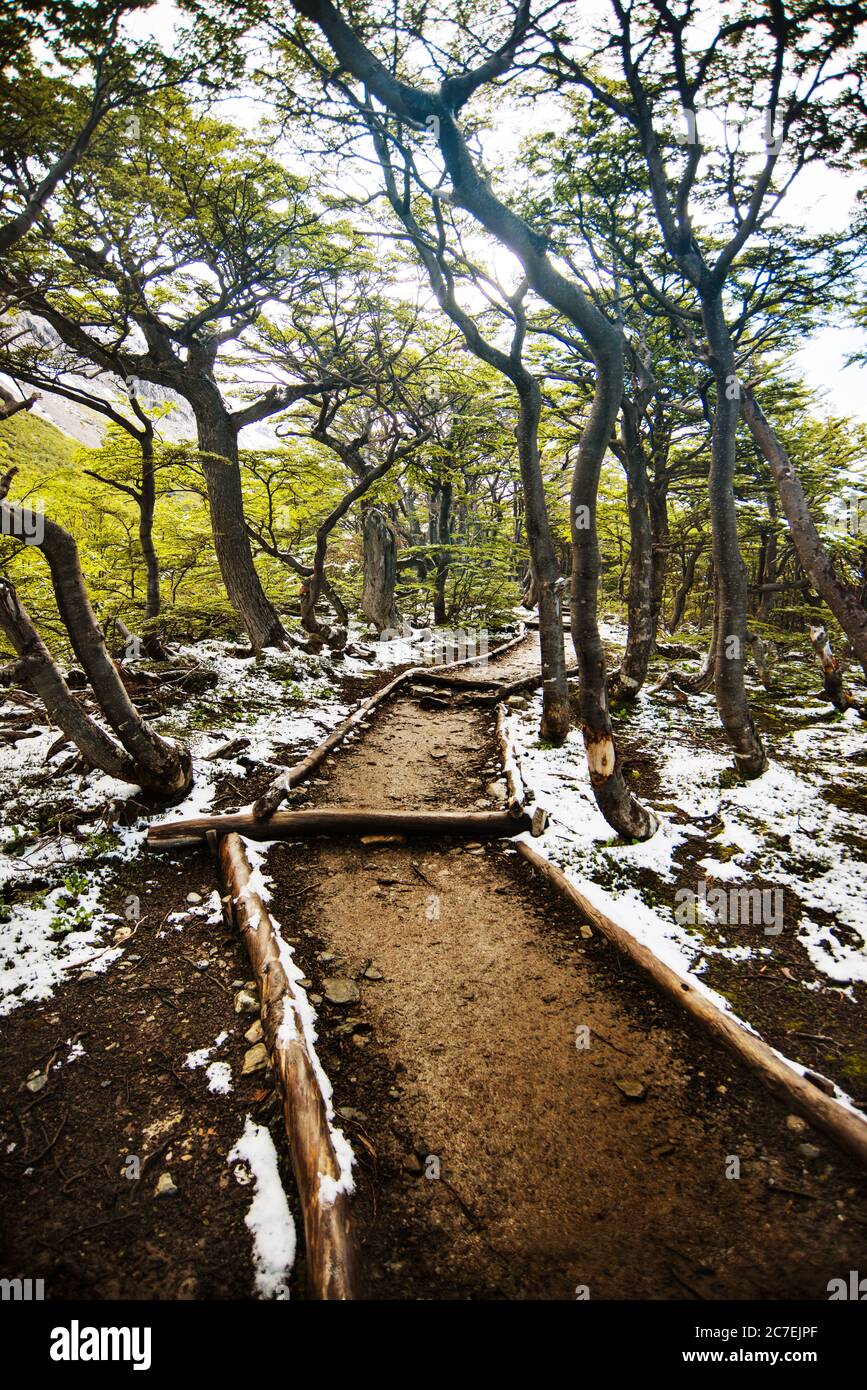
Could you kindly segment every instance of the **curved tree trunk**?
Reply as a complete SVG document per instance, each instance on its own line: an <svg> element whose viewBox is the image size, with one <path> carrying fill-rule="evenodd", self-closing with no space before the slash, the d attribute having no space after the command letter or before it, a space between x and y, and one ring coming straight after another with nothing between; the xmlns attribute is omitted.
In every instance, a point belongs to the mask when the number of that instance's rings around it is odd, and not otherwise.
<svg viewBox="0 0 867 1390"><path fill-rule="evenodd" d="M379 632L400 630L401 617L395 602L396 560L396 547L395 538L384 513L378 507L369 507L365 513L363 527L363 563L364 577L361 605L362 612Z"/></svg>
<svg viewBox="0 0 867 1390"><path fill-rule="evenodd" d="M845 633L860 664L867 676L867 612L854 589L840 580L817 532L802 485L782 443L768 422L750 390L744 387L742 394L743 414L758 447L768 464L775 481L801 565Z"/></svg>
<svg viewBox="0 0 867 1390"><path fill-rule="evenodd" d="M736 458L736 435L740 406L733 348L724 317L720 294L702 296L702 311L716 387L709 480L709 495L715 572L719 588L719 636L715 676L716 699L720 717L734 751L736 767L742 776L750 778L760 775L768 766L764 750L750 713L744 681L746 648L747 600L747 575L740 551L733 483Z"/></svg>
<svg viewBox="0 0 867 1390"><path fill-rule="evenodd" d="M711 640L702 666L698 672L693 674L675 671L669 672L661 686L673 684L686 694L698 694L710 690L714 682L719 631L719 614L718 587L714 578L713 590L714 594L713 621Z"/></svg>
<svg viewBox="0 0 867 1390"><path fill-rule="evenodd" d="M687 600L694 584L696 567L704 549L704 542L699 542L688 555L684 569L682 582L675 596L672 612L667 625L669 634L674 634L682 621Z"/></svg>
<svg viewBox="0 0 867 1390"><path fill-rule="evenodd" d="M624 780L609 713L605 658L598 627L597 612L600 565L596 519L599 474L620 406L623 374L622 347L618 352L612 348L608 358L599 362L592 408L580 442L573 476L571 496L571 526L573 557L571 620L573 642L580 671L580 705L582 728L590 776L596 800L607 822L624 836L641 840L649 838L657 829L657 818L633 797Z"/></svg>
<svg viewBox="0 0 867 1390"><path fill-rule="evenodd" d="M207 383L200 391L187 393L196 418L199 448L204 455L203 468L207 487L215 549L227 595L257 652L268 646L282 647L285 643L287 635L277 612L265 594L256 570L246 525L238 455L237 431L214 386L210 391Z"/></svg>
<svg viewBox="0 0 867 1390"><path fill-rule="evenodd" d="M18 679L24 678L40 697L50 719L76 746L89 764L113 777L135 784L140 781L135 765L122 748L101 729L77 701L37 631L10 581L0 577L0 626L21 659L16 664Z"/></svg>
<svg viewBox="0 0 867 1390"><path fill-rule="evenodd" d="M188 752L178 744L164 740L151 729L135 709L108 651L88 598L75 541L69 533L55 523L26 509L1 502L0 517L5 534L34 535L48 562L59 611L77 659L85 672L104 715L136 767L136 778L150 789L169 795L179 795L192 784L192 765Z"/></svg>

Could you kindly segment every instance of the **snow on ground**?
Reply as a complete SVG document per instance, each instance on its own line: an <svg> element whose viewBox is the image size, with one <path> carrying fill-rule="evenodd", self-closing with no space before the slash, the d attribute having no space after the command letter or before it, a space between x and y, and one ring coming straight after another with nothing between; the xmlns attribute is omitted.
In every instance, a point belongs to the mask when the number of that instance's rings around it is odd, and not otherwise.
<svg viewBox="0 0 867 1390"><path fill-rule="evenodd" d="M644 844L624 844L599 813L590 784L580 731L573 730L561 749L543 745L539 741L540 695L508 716L525 781L551 816L549 827L534 846L553 861L601 911L609 913L678 973L688 975L726 1011L729 1002L706 988L700 977L713 953L732 963L773 953L774 929L750 933L749 945L737 923L727 928L714 944L690 921L679 921L674 907L679 890L699 891L696 871L678 862L688 841L706 837L707 852L698 867L714 883L761 887L793 894L802 909L796 931L821 979L808 987L844 989L867 978L867 878L863 866L865 818L846 794L864 792L867 727L853 712L839 718L821 698L777 705L783 730L766 739L770 765L763 777L743 784L730 774L732 761L719 734L718 716L712 694L680 701L675 695L644 689L632 710L617 719L618 735L656 756L660 790L643 800L660 818L657 834ZM619 632L613 627L604 635L616 641Z"/></svg>
<svg viewBox="0 0 867 1390"><path fill-rule="evenodd" d="M267 1128L254 1122L248 1114L242 1135L228 1155L228 1161L236 1165L234 1171L237 1180L245 1185L253 1181L255 1190L245 1221L253 1236L253 1256L256 1290L262 1299L289 1300L289 1277L295 1261L296 1235L294 1220L280 1179L277 1155L271 1136Z"/></svg>
<svg viewBox="0 0 867 1390"><path fill-rule="evenodd" d="M132 934L143 906L134 898L127 903L126 920L105 910L102 899L112 880L113 862L132 860L143 853L147 823L107 828L94 816L116 801L126 801L137 789L97 772L87 776L57 771L69 754L69 746L47 757L59 731L43 726L41 706L33 700L34 726L44 729L38 736L5 745L0 777L0 801L6 812L0 819L0 1016L24 1002L47 998L70 969L104 970L122 955L121 939ZM242 733L251 741L242 754L280 769L287 745L299 759L345 717L350 709L338 696L343 675L366 676L412 659L423 633L409 641L402 637L382 643L373 642L339 662L301 652L267 652L260 661L231 656L229 644L211 640L178 649L177 657L218 678L213 690L180 696L178 706L152 723L164 736L181 738L189 745L194 761L194 783L188 798L152 820L167 821L211 811L219 779L246 776L246 768L236 760L204 761L207 754ZM73 807L83 820L74 830L58 834L53 826L56 806ZM219 898L187 908L167 924L178 931L194 913L219 914ZM9 699L0 704L0 713L21 715L23 707Z"/></svg>

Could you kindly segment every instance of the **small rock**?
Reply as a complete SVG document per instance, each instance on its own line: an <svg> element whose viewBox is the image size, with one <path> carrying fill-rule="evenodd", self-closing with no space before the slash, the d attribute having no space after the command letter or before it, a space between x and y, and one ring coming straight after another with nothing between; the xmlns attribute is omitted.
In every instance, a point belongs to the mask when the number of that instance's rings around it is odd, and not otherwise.
<svg viewBox="0 0 867 1390"><path fill-rule="evenodd" d="M418 1176L422 1174L424 1170L423 1162L418 1158L417 1154L413 1152L405 1157L403 1161L403 1170L411 1175Z"/></svg>
<svg viewBox="0 0 867 1390"><path fill-rule="evenodd" d="M492 781L487 784L485 788L487 796L495 800L499 800L504 799L506 792L505 784L499 781Z"/></svg>
<svg viewBox="0 0 867 1390"><path fill-rule="evenodd" d="M431 1151L429 1145L418 1138L413 1145L413 1151L416 1157L423 1163L427 1158Z"/></svg>
<svg viewBox="0 0 867 1390"><path fill-rule="evenodd" d="M646 1097L648 1093L648 1089L646 1085L636 1080L625 1078L627 1079L616 1080L615 1084L623 1096L630 1101L635 1102L643 1101Z"/></svg>
<svg viewBox="0 0 867 1390"><path fill-rule="evenodd" d="M78 978L79 981L84 982L93 981L99 978L98 973L90 970L84 970L79 973Z"/></svg>
<svg viewBox="0 0 867 1390"><path fill-rule="evenodd" d="M191 905L197 905L201 904L203 900L201 895L196 892L187 893L186 902Z"/></svg>
<svg viewBox="0 0 867 1390"><path fill-rule="evenodd" d="M808 1127L805 1121L797 1114L789 1114L786 1118L786 1126L789 1131L797 1135L802 1135L808 1132Z"/></svg>
<svg viewBox="0 0 867 1390"><path fill-rule="evenodd" d="M401 834L371 834L360 836L360 843L364 845L395 844L405 844L405 836Z"/></svg>
<svg viewBox="0 0 867 1390"><path fill-rule="evenodd" d="M474 851L482 849L483 845L479 842L473 841L464 843L464 849L468 851Z"/></svg>
<svg viewBox="0 0 867 1390"><path fill-rule="evenodd" d="M38 1069L30 1073L26 1081L26 1087L30 1092L35 1093L41 1091L47 1083L47 1075Z"/></svg>
<svg viewBox="0 0 867 1390"><path fill-rule="evenodd" d="M118 944L130 938L133 934L133 929L128 926L120 926L115 932L113 938L114 942Z"/></svg>
<svg viewBox="0 0 867 1390"><path fill-rule="evenodd" d="M176 1194L178 1190L174 1183L171 1175L168 1171L164 1171L160 1176L157 1182L154 1194L156 1197L171 1196Z"/></svg>
<svg viewBox="0 0 867 1390"><path fill-rule="evenodd" d="M323 988L326 999L333 1004L343 1005L358 1002L360 998L360 992L356 983L347 977L328 977L323 980Z"/></svg>
<svg viewBox="0 0 867 1390"><path fill-rule="evenodd" d="M323 998L320 994L311 992L308 996L310 1002L317 1006L323 1002Z"/></svg>
<svg viewBox="0 0 867 1390"><path fill-rule="evenodd" d="M259 1010L259 1004L257 996L245 987L236 994L234 1000L234 1009L236 1014L245 1013L257 1013Z"/></svg>
<svg viewBox="0 0 867 1390"><path fill-rule="evenodd" d="M588 939L592 938L593 934L592 928L586 923L579 924L579 934L582 939Z"/></svg>
<svg viewBox="0 0 867 1390"><path fill-rule="evenodd" d="M242 1069L242 1075L254 1073L265 1069L268 1065L268 1054L264 1043L259 1042L245 1053Z"/></svg>
<svg viewBox="0 0 867 1390"><path fill-rule="evenodd" d="M252 1025L245 1032L244 1037L251 1045L262 1041L263 1037L263 1029L261 1019L256 1019Z"/></svg>
<svg viewBox="0 0 867 1390"><path fill-rule="evenodd" d="M507 708L523 710L528 708L528 700L523 696L517 694L507 697L506 702Z"/></svg>
<svg viewBox="0 0 867 1390"><path fill-rule="evenodd" d="M336 957L334 953L325 951L317 954L316 958L319 962L326 963L333 961Z"/></svg>
<svg viewBox="0 0 867 1390"><path fill-rule="evenodd" d="M364 970L363 975L365 979L376 981L380 981L384 979L384 975L381 971L375 964L372 963Z"/></svg>
<svg viewBox="0 0 867 1390"><path fill-rule="evenodd" d="M819 1147L811 1143L803 1143L798 1146L798 1151L806 1160L815 1160L821 1157L821 1151Z"/></svg>
<svg viewBox="0 0 867 1390"><path fill-rule="evenodd" d="M369 1117L363 1112L348 1105L343 1107L338 1107L335 1113L343 1120L360 1124L369 1124Z"/></svg>

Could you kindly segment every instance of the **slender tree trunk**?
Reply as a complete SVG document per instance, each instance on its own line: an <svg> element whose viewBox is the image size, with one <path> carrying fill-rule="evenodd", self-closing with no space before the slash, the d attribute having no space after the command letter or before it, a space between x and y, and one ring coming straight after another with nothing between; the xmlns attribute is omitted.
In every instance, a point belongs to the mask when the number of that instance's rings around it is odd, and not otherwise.
<svg viewBox="0 0 867 1390"><path fill-rule="evenodd" d="M446 586L449 568L450 554L449 550L451 510L453 487L449 480L438 483L438 506L436 517L437 544L434 595L434 625L443 626L447 621L446 598Z"/></svg>
<svg viewBox="0 0 867 1390"><path fill-rule="evenodd" d="M608 358L598 361L596 384L592 408L580 442L573 477L571 497L571 526L573 557L571 621L572 637L580 672L580 704L582 728L590 776L596 800L608 823L624 836L644 840L656 831L658 820L633 797L625 782L613 735L609 711L605 658L598 627L597 611L600 562L596 521L598 486L602 462L620 409L623 374L622 349L611 349Z"/></svg>
<svg viewBox="0 0 867 1390"><path fill-rule="evenodd" d="M850 642L854 653L867 676L867 611L854 590L837 576L831 559L823 545L811 516L807 499L794 467L782 443L768 422L750 390L744 388L742 405L744 417L758 447L768 464L775 481L801 565L817 591L825 601Z"/></svg>
<svg viewBox="0 0 867 1390"><path fill-rule="evenodd" d="M540 733L543 739L560 745L567 736L572 719L568 688L563 636L562 597L565 584L559 572L550 528L538 449L538 432L541 413L541 391L535 378L514 360L512 380L519 398L519 411L516 434L525 505L525 524L536 600L538 604L543 706Z"/></svg>
<svg viewBox="0 0 867 1390"><path fill-rule="evenodd" d="M699 671L694 674L675 671L670 672L663 684L671 683L686 694L698 694L710 690L714 683L719 632L719 613L718 586L714 576L713 589L714 599L713 610L712 633L707 653Z"/></svg>
<svg viewBox="0 0 867 1390"><path fill-rule="evenodd" d="M153 527L156 498L156 486L153 444L153 432L151 428L141 439L142 476L139 509L139 541L146 568L146 618L155 618L160 614L161 605L159 564L153 540Z"/></svg>
<svg viewBox="0 0 867 1390"><path fill-rule="evenodd" d="M48 561L58 608L77 659L87 675L100 708L137 769L137 780L149 789L170 795L183 792L191 785L192 773L190 755L180 745L164 740L151 729L135 709L107 649L90 604L80 566L77 547L71 535L58 525L25 509L2 502L0 508L4 533L43 536L37 543Z"/></svg>
<svg viewBox="0 0 867 1390"><path fill-rule="evenodd" d="M739 774L750 779L761 774L767 766L764 750L750 713L744 682L746 646L747 603L747 575L740 551L733 483L736 459L736 434L739 415L739 395L733 348L724 318L721 294L702 295L702 310L716 386L709 488L714 565L719 588L719 634L715 680L717 707L733 750Z"/></svg>
<svg viewBox="0 0 867 1390"><path fill-rule="evenodd" d="M257 652L268 646L284 646L287 635L278 614L263 590L255 566L245 520L236 429L215 385L202 376L203 386L188 395L197 423L199 449L206 455L203 465L208 494L214 543L221 574L230 601Z"/></svg>
<svg viewBox="0 0 867 1390"><path fill-rule="evenodd" d="M667 626L670 634L674 634L682 621L687 600L694 584L696 567L704 549L704 542L698 542L687 557L684 568L682 581L675 596L672 612Z"/></svg>
<svg viewBox="0 0 867 1390"><path fill-rule="evenodd" d="M667 502L668 482L663 469L662 476L655 476L649 487L649 506L652 540L651 613L651 621L654 645L659 632L670 551L670 537Z"/></svg>
<svg viewBox="0 0 867 1390"><path fill-rule="evenodd" d="M652 603L653 589L653 540L650 515L648 476L633 403L625 398L622 404L622 436L618 452L626 472L630 538L627 642L616 679L617 696L630 702L636 698L645 681L654 642Z"/></svg>

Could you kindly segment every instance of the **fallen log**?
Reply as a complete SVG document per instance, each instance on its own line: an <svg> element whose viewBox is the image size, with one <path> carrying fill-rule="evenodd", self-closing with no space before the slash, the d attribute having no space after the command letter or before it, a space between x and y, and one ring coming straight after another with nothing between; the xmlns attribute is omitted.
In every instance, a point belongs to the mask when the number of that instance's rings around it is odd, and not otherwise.
<svg viewBox="0 0 867 1390"><path fill-rule="evenodd" d="M264 1040L272 1061L282 1095L283 1116L303 1215L308 1296L321 1300L347 1300L355 1298L357 1262L349 1210L350 1200L329 1124L327 1109L296 996L284 965L280 944L265 904L251 886L251 868L240 836L230 833L219 844L219 858L227 892L231 897L233 915L244 939L259 991Z"/></svg>
<svg viewBox="0 0 867 1390"><path fill-rule="evenodd" d="M378 834L385 833L509 837L531 828L531 817L525 814L516 816L500 811L472 811L372 810L354 807L336 807L323 809L275 813L266 820L258 819L252 811L230 813L152 825L148 829L147 846L155 850L193 846L207 841L209 830L221 835L240 833L257 840L298 839L321 834Z"/></svg>
<svg viewBox="0 0 867 1390"><path fill-rule="evenodd" d="M516 817L521 815L526 802L533 799L533 794L528 792L524 785L515 746L511 738L507 720L507 713L505 705L499 704L496 710L496 731L502 765L508 788L508 804L509 814Z"/></svg>
<svg viewBox="0 0 867 1390"><path fill-rule="evenodd" d="M517 843L518 852L561 893L575 904L586 919L648 975L659 988L700 1022L705 1029L755 1072L774 1097L797 1112L867 1166L867 1120L848 1110L801 1075L758 1036L711 1001L692 984L658 959L653 952L612 919L597 909L565 874L524 841Z"/></svg>
<svg viewBox="0 0 867 1390"><path fill-rule="evenodd" d="M497 693L489 699L494 703L506 699L510 696L537 689L544 683L546 678L540 671L531 675L507 684L501 684ZM565 673L568 679L579 676L579 667L575 665L567 668Z"/></svg>

